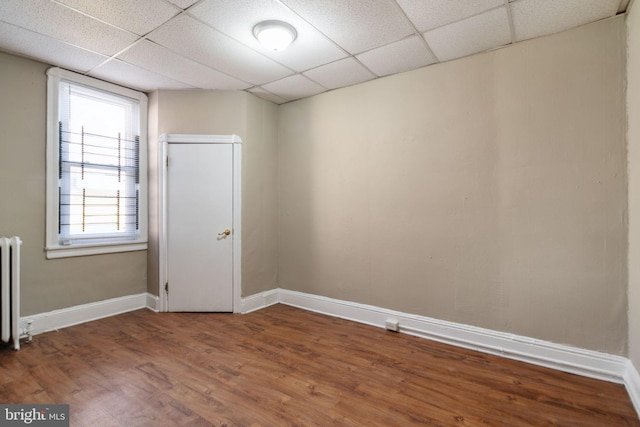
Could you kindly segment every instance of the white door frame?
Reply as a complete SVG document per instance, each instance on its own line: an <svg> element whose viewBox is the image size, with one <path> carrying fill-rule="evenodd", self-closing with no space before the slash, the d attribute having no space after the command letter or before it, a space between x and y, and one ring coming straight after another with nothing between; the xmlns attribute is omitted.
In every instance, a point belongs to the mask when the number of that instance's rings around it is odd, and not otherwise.
<svg viewBox="0 0 640 427"><path fill-rule="evenodd" d="M242 139L236 135L207 135L185 134L162 134L159 138L158 160L159 164L159 223L160 227L159 234L159 300L160 304L159 311L165 312L169 309L165 285L168 279L167 262L167 207L167 162L168 144L186 143L193 144L233 144L233 202L232 212L233 222L232 226L233 234L232 249L233 263L232 270L233 280L233 312L238 313L241 309L241 202L241 171Z"/></svg>

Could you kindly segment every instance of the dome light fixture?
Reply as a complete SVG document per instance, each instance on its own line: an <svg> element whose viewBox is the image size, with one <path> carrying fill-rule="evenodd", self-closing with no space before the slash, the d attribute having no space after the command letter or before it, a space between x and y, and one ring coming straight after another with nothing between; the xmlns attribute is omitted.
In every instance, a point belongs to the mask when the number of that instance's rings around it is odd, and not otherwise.
<svg viewBox="0 0 640 427"><path fill-rule="evenodd" d="M297 38L297 33L294 27L285 22L274 20L270 20L261 22L254 26L253 33L257 40L268 49L275 52L282 51L292 43Z"/></svg>

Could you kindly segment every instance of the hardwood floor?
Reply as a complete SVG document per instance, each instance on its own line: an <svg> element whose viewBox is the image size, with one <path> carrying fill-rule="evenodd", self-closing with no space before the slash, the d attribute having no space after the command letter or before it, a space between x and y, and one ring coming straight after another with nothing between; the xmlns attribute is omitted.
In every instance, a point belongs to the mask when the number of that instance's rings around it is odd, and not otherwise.
<svg viewBox="0 0 640 427"><path fill-rule="evenodd" d="M33 343L16 352L7 347L0 349L0 403L70 403L71 426L327 426L331 425L358 426L640 426L640 422L623 386L594 380L429 341L281 305L245 315L217 314L154 313L145 309L36 336Z"/></svg>

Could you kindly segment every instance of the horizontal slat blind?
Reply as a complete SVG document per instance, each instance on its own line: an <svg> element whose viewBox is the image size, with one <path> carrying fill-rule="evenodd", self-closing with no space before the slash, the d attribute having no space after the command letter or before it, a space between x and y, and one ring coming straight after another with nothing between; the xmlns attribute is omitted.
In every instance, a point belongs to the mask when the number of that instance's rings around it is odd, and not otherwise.
<svg viewBox="0 0 640 427"><path fill-rule="evenodd" d="M101 108L100 102L105 95L99 92L95 94L85 88L80 88L77 95L79 105L74 105L74 87L69 88L68 104L61 106L61 111L68 112L69 121L59 120L59 231L61 244L81 240L111 241L132 240L137 237L139 229L140 140L138 135L129 136L132 130L127 128L127 124L135 122L125 115L132 108L123 107L107 97L105 110L95 112L103 115L103 121L85 117L84 111L74 115L75 110L91 106ZM111 123L103 122L111 119Z"/></svg>

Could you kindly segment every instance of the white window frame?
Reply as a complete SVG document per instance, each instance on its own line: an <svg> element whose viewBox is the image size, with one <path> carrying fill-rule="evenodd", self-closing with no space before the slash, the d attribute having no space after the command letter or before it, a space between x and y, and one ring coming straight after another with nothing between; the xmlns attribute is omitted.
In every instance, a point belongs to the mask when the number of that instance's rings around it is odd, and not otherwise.
<svg viewBox="0 0 640 427"><path fill-rule="evenodd" d="M48 259L131 251L146 250L148 238L147 177L147 121L148 99L144 93L136 91L89 77L58 68L49 68L47 72L47 126L46 173L46 234L45 251ZM102 243L74 243L62 245L59 240L58 232L59 214L58 170L59 142L59 88L61 80L82 85L99 90L134 99L139 102L140 128L140 150L139 155L140 167L139 188L140 194L139 211L139 238L134 241Z"/></svg>

